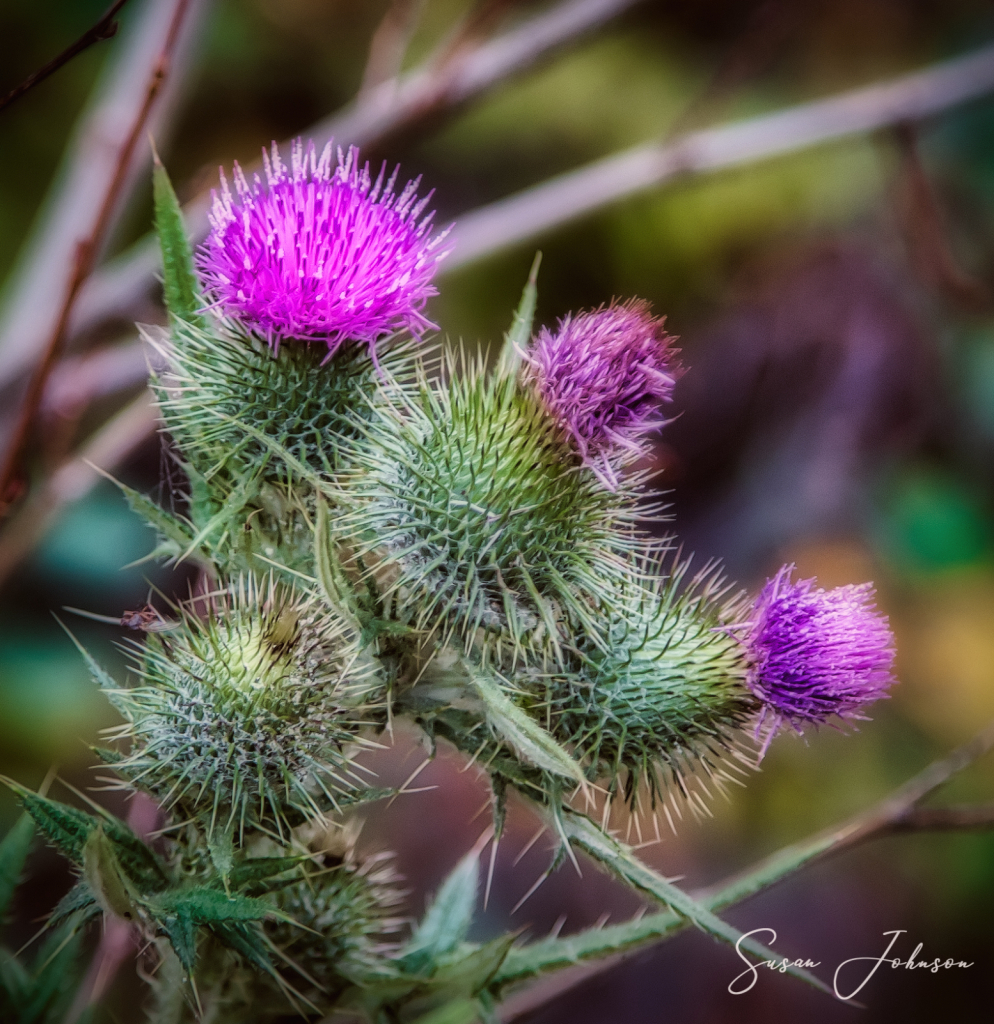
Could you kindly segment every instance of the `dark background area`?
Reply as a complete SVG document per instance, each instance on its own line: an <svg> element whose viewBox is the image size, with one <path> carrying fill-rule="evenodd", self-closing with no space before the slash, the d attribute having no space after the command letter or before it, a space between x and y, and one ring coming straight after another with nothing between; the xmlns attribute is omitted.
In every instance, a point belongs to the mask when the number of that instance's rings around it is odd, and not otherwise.
<svg viewBox="0 0 994 1024"><path fill-rule="evenodd" d="M699 886L869 804L994 717L994 103L986 98L910 129L881 132L653 190L540 238L539 321L636 293L650 300L679 339L687 368L654 454L677 536L700 562L716 556L739 583L753 590L784 561L829 587L872 578L897 636L899 685L858 729L782 736L748 784L643 852L650 864ZM574 166L646 139L741 117L881 79L984 44L994 36L994 10L982 0L652 0L463 111L370 150L435 189L439 222ZM946 973L882 971L865 990L862 1015L785 977L764 975L750 994L733 998L725 989L742 967L734 953L695 933L677 937L596 978L528 1018L538 1022L898 1021L987 1020L994 955L994 834L889 837L811 869L727 914L740 929L774 927L783 953L821 961L824 978L845 958L880 955L886 929L907 929L894 953L963 958L976 966ZM120 569L149 551L153 537L107 483L67 510L0 593L0 772L35 786L53 764L76 786L96 786L89 747L115 719L53 615L67 605L115 616L144 604L151 586L182 594L189 575L149 565ZM215 181L217 164L254 160L262 145L295 136L351 99L362 79L370 38L388 5L380 0L218 0L210 14L163 157L184 200ZM58 170L66 141L120 39L95 46L0 116L0 278L11 272ZM486 826L484 784L447 753L419 774L417 785L440 787L370 811L362 842L394 848L411 888L412 914ZM638 901L586 863L581 880L567 865L514 914L510 911L548 863L547 839L513 864L536 827L528 811L516 806L499 852L490 904L478 919L480 937L513 926L541 936L565 913L565 932L636 912ZM506 327L536 246L528 245L446 276L429 311L451 341L492 344ZM0 93L17 84L99 17L106 0L0 0ZM54 851L37 852L9 934L23 937L68 886L68 872ZM427 0L406 63L416 65L470 6L465 0ZM158 436L118 469L120 479L148 493L161 493L165 461ZM70 628L105 663L123 675L123 631L75 618ZM376 759L384 784L404 780L424 756L416 737L400 730L395 747ZM150 187L140 187L115 234L109 257L147 233L151 218ZM994 764L988 759L942 793L950 802L991 799ZM108 1021L137 1021L134 984L126 970L108 1004ZM544 8L539 2L508 3L500 25ZM14 801L0 792L0 832L14 819ZM133 0L123 18L125 29L141 5Z"/></svg>

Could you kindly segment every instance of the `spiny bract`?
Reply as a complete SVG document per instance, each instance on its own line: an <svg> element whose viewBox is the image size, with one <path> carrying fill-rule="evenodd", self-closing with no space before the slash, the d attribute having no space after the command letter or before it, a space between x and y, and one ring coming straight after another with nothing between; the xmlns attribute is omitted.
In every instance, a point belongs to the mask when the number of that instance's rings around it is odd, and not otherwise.
<svg viewBox="0 0 994 1024"><path fill-rule="evenodd" d="M208 828L274 827L281 836L292 819L319 818L339 805L361 782L351 758L361 727L375 714L379 697L374 667L358 658L356 644L339 621L308 598L270 580L261 584L243 576L226 591L209 599L206 618L197 619L195 600L183 608L175 631L150 635L137 663L141 685L110 691L110 697L127 721L118 736L132 741L131 752L114 766L130 783L151 791L166 808L176 807L209 818Z"/></svg>
<svg viewBox="0 0 994 1024"><path fill-rule="evenodd" d="M227 469L231 475L258 474L281 479L298 474L279 455L285 451L292 459L318 474L333 474L352 463L353 449L361 435L363 421L368 418L368 399L376 391L378 376L367 348L357 344L342 345L331 359L324 349L288 341L275 353L257 339L242 333L234 322L209 317L206 329L174 318L169 347L161 349L170 366L158 381L160 406L172 435L200 473L210 478ZM384 368L399 376L410 351L410 342L390 347L382 361Z"/></svg>
<svg viewBox="0 0 994 1024"><path fill-rule="evenodd" d="M336 997L348 986L367 982L390 973L389 955L397 950L399 935L408 921L400 913L404 898L399 876L393 866L392 854L384 852L361 858L349 850L338 866L326 869L280 890L275 897L279 909L294 919L299 927L282 920L268 925L269 937L290 962L304 971L319 986L306 994L311 1001L330 1010ZM299 988L301 984L296 978L293 983Z"/></svg>
<svg viewBox="0 0 994 1024"><path fill-rule="evenodd" d="M591 779L608 779L612 794L621 786L627 800L634 801L641 785L647 785L652 801L674 788L689 797L684 777L698 772L712 778L723 771L716 763L734 750L734 733L756 712L756 702L745 684L748 668L746 652L736 638L721 625L733 609L721 609L719 579L705 571L685 587L686 562L666 577L645 580L636 566L619 592L604 632L607 643L603 647L584 640L577 649L577 671L543 679L548 719L553 735L587 765Z"/></svg>
<svg viewBox="0 0 994 1024"><path fill-rule="evenodd" d="M363 473L345 481L344 503L353 506L338 527L363 556L380 560L376 573L387 582L395 616L425 630L438 629L442 645L455 632L469 649L480 630L511 640L514 652L557 645L561 622L586 623L608 581L622 572L623 553L644 543L636 527L636 484L611 492L590 472L532 390L486 374L482 360L463 359L463 374L456 375L455 358L448 357L444 366L446 381L429 383L422 368L418 389L393 387L378 409L367 446L357 458Z"/></svg>

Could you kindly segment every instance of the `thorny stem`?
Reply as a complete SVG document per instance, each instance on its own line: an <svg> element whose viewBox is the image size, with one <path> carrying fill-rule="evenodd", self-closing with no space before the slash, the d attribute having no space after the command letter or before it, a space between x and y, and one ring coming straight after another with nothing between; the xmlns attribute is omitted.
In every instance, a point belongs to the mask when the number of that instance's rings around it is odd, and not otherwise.
<svg viewBox="0 0 994 1024"><path fill-rule="evenodd" d="M846 851L859 843L896 833L916 831L985 828L994 826L994 804L940 808L922 808L917 805L944 783L994 748L994 721L969 742L932 764L880 801L846 821L789 846L715 885L692 895L700 907L713 914L773 886L814 860ZM551 978L506 1001L501 1017L505 1022L532 1010L587 979L616 964L623 954L667 937L686 927L691 921L669 910L614 926L587 930L565 938L548 939L511 950L496 977L496 985L505 987L565 968L573 968L569 975Z"/></svg>
<svg viewBox="0 0 994 1024"><path fill-rule="evenodd" d="M16 426L11 437L0 474L0 518L8 511L3 504L20 470L20 465L35 416L41 403L47 381L61 352L68 324L81 288L94 268L97 255L106 235L136 148L155 101L168 74L172 55L190 6L190 0L177 0L163 43L147 84L143 101L119 152L91 234L77 243L74 264L53 330L49 336L22 403Z"/></svg>
<svg viewBox="0 0 994 1024"><path fill-rule="evenodd" d="M715 916L711 908L698 901L641 861L630 847L620 842L583 814L566 809L561 817L565 837L610 872L638 891L669 907L681 919L681 923L693 924L716 939L751 953L762 960L776 958L774 954L760 943L745 937L736 929ZM832 989L808 972L798 967L787 967L787 973L830 995L834 995Z"/></svg>

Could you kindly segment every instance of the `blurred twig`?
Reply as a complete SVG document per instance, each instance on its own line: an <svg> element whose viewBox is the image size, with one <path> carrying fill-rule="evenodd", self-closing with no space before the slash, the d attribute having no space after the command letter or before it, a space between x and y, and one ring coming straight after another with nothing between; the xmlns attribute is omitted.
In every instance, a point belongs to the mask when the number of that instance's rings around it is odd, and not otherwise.
<svg viewBox="0 0 994 1024"><path fill-rule="evenodd" d="M456 66L441 60L441 53L434 54L412 71L365 93L339 113L312 126L307 133L319 144L332 137L341 145L372 146L398 130L410 130L468 102L492 88L528 70L554 50L567 45L643 0L562 0L556 6L468 50L463 49ZM86 331L111 317L134 319L132 312L152 287L159 262L158 245L149 236L96 273L82 294L73 327L74 334ZM202 194L184 207L188 229L195 239L206 232L209 197ZM0 349L0 388L17 374L17 367L10 364ZM447 52L452 48L448 39L439 50Z"/></svg>
<svg viewBox="0 0 994 1024"><path fill-rule="evenodd" d="M159 421L158 410L149 392L144 392L100 428L73 457L69 458L53 473L35 487L5 526L0 542L0 587L10 573L46 533L51 524L66 506L84 497L101 478L93 465L109 471L116 468L151 435Z"/></svg>
<svg viewBox="0 0 994 1024"><path fill-rule="evenodd" d="M0 100L0 111L19 99L31 89L53 74L78 55L96 43L115 37L119 27L116 16L128 0L116 0L98 22L85 32L71 45L37 71L32 74Z"/></svg>
<svg viewBox="0 0 994 1024"><path fill-rule="evenodd" d="M961 268L950 245L948 229L939 198L921 161L914 127L905 124L897 127L895 133L901 156L901 164L894 198L913 267L923 282L967 310L976 312L991 308L991 296L988 288Z"/></svg>
<svg viewBox="0 0 994 1024"><path fill-rule="evenodd" d="M943 784L994 748L994 723L990 724L969 742L934 763L880 801L842 823L782 849L744 871L691 895L714 914L778 883L798 869L826 856L835 855L866 841L899 832L970 829L994 827L994 804L926 809L917 805ZM497 976L498 984L513 985L559 966L560 970L505 1000L501 1007L501 1021L517 1020L631 955L687 926L687 922L674 913L665 911L648 915L635 922L584 932L562 939L551 939L512 950Z"/></svg>
<svg viewBox="0 0 994 1024"><path fill-rule="evenodd" d="M0 516L4 515L3 502L18 474L32 424L43 397L46 382L61 352L70 316L82 285L94 268L98 254L105 239L138 143L146 127L151 110L169 72L174 50L192 0L175 0L159 50L146 83L142 100L117 153L112 172L107 181L91 232L77 240L70 273L65 284L54 325L44 344L25 396L0 469Z"/></svg>
<svg viewBox="0 0 994 1024"><path fill-rule="evenodd" d="M994 45L947 62L882 83L715 128L690 133L670 143L652 143L636 147L559 176L461 217L458 222L457 246L444 265L447 272L526 241L616 201L676 179L738 166L900 123L917 121L994 90Z"/></svg>
<svg viewBox="0 0 994 1024"><path fill-rule="evenodd" d="M424 6L426 0L393 0L371 40L369 53L359 95L368 94L370 90L396 78L400 72L404 56Z"/></svg>
<svg viewBox="0 0 994 1024"><path fill-rule="evenodd" d="M78 240L92 237L96 220L118 166L118 157L145 96L147 84L156 66L176 0L146 0L118 41L100 82L67 147L58 175L18 260L18 264L5 283L0 321L0 389L4 389L0 406L8 410L16 404L11 385L32 369L55 326L64 285L72 275ZM197 26L212 0L192 0L181 37L173 49L170 76L145 127L162 142L183 78L183 68L193 52ZM147 160L141 146L118 193L114 216L121 210ZM74 333L75 312L68 329Z"/></svg>

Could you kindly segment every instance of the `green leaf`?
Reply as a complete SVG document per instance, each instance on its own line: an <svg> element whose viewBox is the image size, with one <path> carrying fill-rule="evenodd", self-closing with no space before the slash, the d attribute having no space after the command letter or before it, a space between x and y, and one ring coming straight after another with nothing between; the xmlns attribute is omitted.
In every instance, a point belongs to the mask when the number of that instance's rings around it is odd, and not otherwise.
<svg viewBox="0 0 994 1024"><path fill-rule="evenodd" d="M494 728L514 749L524 759L547 771L570 779L580 785L586 784L581 767L557 741L524 711L511 701L497 681L487 673L467 662L465 666L471 685L485 706L488 721Z"/></svg>
<svg viewBox="0 0 994 1024"><path fill-rule="evenodd" d="M413 1024L471 1024L479 1018L479 1008L475 1000L461 999L446 1004L417 1018Z"/></svg>
<svg viewBox="0 0 994 1024"><path fill-rule="evenodd" d="M181 964L188 975L192 974L196 958L197 926L190 917L180 914L159 919L159 924L165 932Z"/></svg>
<svg viewBox="0 0 994 1024"><path fill-rule="evenodd" d="M85 880L79 880L59 902L50 916L48 922L49 927L54 927L79 911L87 910L84 921L101 912L94 894Z"/></svg>
<svg viewBox="0 0 994 1024"><path fill-rule="evenodd" d="M19 796L26 811L34 820L39 829L77 866L83 866L83 850L90 833L98 824L97 819L82 811L39 796L10 780L3 780Z"/></svg>
<svg viewBox="0 0 994 1024"><path fill-rule="evenodd" d="M481 992L496 974L503 963L515 940L515 934L508 934L497 938L471 951L456 961L440 967L431 980L431 984L453 996L457 994L474 996Z"/></svg>
<svg viewBox="0 0 994 1024"><path fill-rule="evenodd" d="M230 876L234 861L233 824L226 828L216 828L209 833L207 839L208 849L212 864L221 877L224 887L228 887Z"/></svg>
<svg viewBox="0 0 994 1024"><path fill-rule="evenodd" d="M233 865L229 874L229 883L232 889L239 890L268 880L295 869L303 862L311 858L307 856L289 856L287 857L269 857L247 858Z"/></svg>
<svg viewBox="0 0 994 1024"><path fill-rule="evenodd" d="M352 590L340 567L332 549L328 516L328 507L324 496L318 492L316 500L314 555L316 576L325 598L331 607L340 613L355 619L358 615Z"/></svg>
<svg viewBox="0 0 994 1024"><path fill-rule="evenodd" d="M530 340L537 301L537 276L542 257L541 252L537 252L533 261L529 276L510 327L506 334L496 369L497 379L507 378L513 381L521 361L521 353L527 346Z"/></svg>
<svg viewBox="0 0 994 1024"><path fill-rule="evenodd" d="M31 979L26 969L10 951L0 948L0 993L6 996L6 1000L0 998L0 1011L7 1004L13 1004L13 1008L20 1008L25 1003L30 991Z"/></svg>
<svg viewBox="0 0 994 1024"><path fill-rule="evenodd" d="M55 931L42 946L35 959L36 973L33 979L29 1000L18 1024L32 1024L36 1021L48 1024L62 1024L81 981L83 936L78 922L72 926Z"/></svg>
<svg viewBox="0 0 994 1024"><path fill-rule="evenodd" d="M200 550L203 543L210 535L224 526L237 516L239 529L243 527L245 505L258 493L261 472L265 464L265 460L259 466L257 471L247 475L228 496L221 507L198 531L196 536L192 538L180 557L181 562L193 556Z"/></svg>
<svg viewBox="0 0 994 1024"><path fill-rule="evenodd" d="M210 924L215 922L248 921L258 921L268 916L283 917L272 905L261 899L240 895L230 896L218 889L203 887L167 892L148 904L157 916L183 916L198 924Z"/></svg>
<svg viewBox="0 0 994 1024"><path fill-rule="evenodd" d="M84 848L92 831L99 826L113 846L115 855L126 875L141 887L159 891L168 884L168 876L150 849L122 823L108 813L100 819L80 810L37 795L12 780L2 779L19 796L25 808L45 835L76 865L82 867L84 863Z"/></svg>
<svg viewBox="0 0 994 1024"><path fill-rule="evenodd" d="M194 270L192 250L188 239L181 209L166 170L155 153L153 173L153 191L155 223L162 253L164 279L163 288L167 308L174 317L199 325L203 322L197 311L205 304L200 292L199 283Z"/></svg>
<svg viewBox="0 0 994 1024"><path fill-rule="evenodd" d="M401 959L405 969L414 972L421 972L441 956L452 951L465 939L472 921L479 883L479 859L477 853L470 853L462 858L447 878L406 947Z"/></svg>
<svg viewBox="0 0 994 1024"><path fill-rule="evenodd" d="M256 926L242 923L214 922L209 926L212 932L222 944L239 953L260 970L275 977L277 973L270 958L261 930Z"/></svg>
<svg viewBox="0 0 994 1024"><path fill-rule="evenodd" d="M143 519L168 541L185 551L189 548L194 538L182 521L167 512L144 495L108 475L103 474L120 489L132 510ZM209 558L201 551L197 551L192 557L201 564L209 568L211 564Z"/></svg>
<svg viewBox="0 0 994 1024"><path fill-rule="evenodd" d="M101 825L97 824L87 838L83 851L83 877L98 903L104 911L127 921L134 921L138 919L132 887L123 872L115 852L114 846L105 834Z"/></svg>
<svg viewBox="0 0 994 1024"><path fill-rule="evenodd" d="M25 812L17 820L0 844L0 920L6 914L23 870L34 834L35 829L33 820L29 814Z"/></svg>

